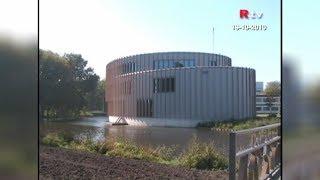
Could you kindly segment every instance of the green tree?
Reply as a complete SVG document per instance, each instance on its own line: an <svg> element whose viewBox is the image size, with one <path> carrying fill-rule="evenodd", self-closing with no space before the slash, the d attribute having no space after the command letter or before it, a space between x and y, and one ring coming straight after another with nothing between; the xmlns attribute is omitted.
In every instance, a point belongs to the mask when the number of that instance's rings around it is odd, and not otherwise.
<svg viewBox="0 0 320 180"><path fill-rule="evenodd" d="M273 82L268 82L265 89L265 93L267 97L266 99L267 103L267 106L269 107L270 115L271 113L271 109L273 105L273 104L275 101L275 97L282 95L281 94L281 86L280 82L276 81L271 81Z"/></svg>
<svg viewBox="0 0 320 180"><path fill-rule="evenodd" d="M276 81L271 81L273 82L268 82L265 89L265 92L267 96L280 96L281 94L281 86L280 82Z"/></svg>
<svg viewBox="0 0 320 180"><path fill-rule="evenodd" d="M105 111L105 106L104 108L105 102L105 79L104 79L100 81L99 82L95 90L88 94L87 98L88 100L88 106L89 110L96 110Z"/></svg>
<svg viewBox="0 0 320 180"><path fill-rule="evenodd" d="M87 61L83 59L81 55L77 54L65 54L64 57L50 51L40 50L39 67L39 86L40 91L39 92L40 110L41 116L52 117L75 117L79 116L81 110L85 109L88 103L86 97L90 93L96 89L99 78L94 72L92 68L86 68L87 64Z"/></svg>

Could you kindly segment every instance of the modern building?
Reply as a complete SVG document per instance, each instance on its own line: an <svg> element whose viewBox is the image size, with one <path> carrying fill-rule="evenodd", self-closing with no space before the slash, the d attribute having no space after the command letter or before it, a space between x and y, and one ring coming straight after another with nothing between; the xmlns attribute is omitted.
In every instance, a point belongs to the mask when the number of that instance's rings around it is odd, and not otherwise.
<svg viewBox="0 0 320 180"><path fill-rule="evenodd" d="M275 97L269 97L265 94L264 89L264 83L262 82L256 82L256 113L259 114L266 114L264 115L271 114L279 114L281 110L280 108L281 108L280 98L279 96Z"/></svg>
<svg viewBox="0 0 320 180"><path fill-rule="evenodd" d="M106 106L110 122L125 121L131 125L167 126L186 127L194 127L200 122L208 121L235 120L253 117L256 115L255 91L255 70L250 68L232 67L230 58L222 55L208 53L188 52L163 52L159 53L154 53L135 55L117 59L109 63L106 67Z"/></svg>
<svg viewBox="0 0 320 180"><path fill-rule="evenodd" d="M262 82L256 82L256 94L259 95L257 94L262 94L264 90L264 83Z"/></svg>
<svg viewBox="0 0 320 180"><path fill-rule="evenodd" d="M280 97L279 96L275 97L269 97L264 94L258 94L260 95L256 95L256 113L259 114L279 114L281 110L281 104Z"/></svg>

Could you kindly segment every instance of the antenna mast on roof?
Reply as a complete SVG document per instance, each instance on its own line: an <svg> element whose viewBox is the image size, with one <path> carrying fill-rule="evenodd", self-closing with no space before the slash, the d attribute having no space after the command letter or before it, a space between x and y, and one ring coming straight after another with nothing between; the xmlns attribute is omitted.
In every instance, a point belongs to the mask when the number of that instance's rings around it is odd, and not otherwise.
<svg viewBox="0 0 320 180"><path fill-rule="evenodd" d="M214 54L214 26L212 29L212 48Z"/></svg>

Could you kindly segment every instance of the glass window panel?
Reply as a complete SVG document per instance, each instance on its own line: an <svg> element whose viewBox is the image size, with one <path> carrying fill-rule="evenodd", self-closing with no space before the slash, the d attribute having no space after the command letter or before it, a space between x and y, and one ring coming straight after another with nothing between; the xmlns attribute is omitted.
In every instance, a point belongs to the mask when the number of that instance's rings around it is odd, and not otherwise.
<svg viewBox="0 0 320 180"><path fill-rule="evenodd" d="M159 92L165 92L165 80L163 79L161 79L161 91Z"/></svg>
<svg viewBox="0 0 320 180"><path fill-rule="evenodd" d="M268 107L263 107L264 112L265 111L269 111L271 109Z"/></svg>
<svg viewBox="0 0 320 180"><path fill-rule="evenodd" d="M177 61L176 63L176 67L183 67L182 61Z"/></svg>
<svg viewBox="0 0 320 180"><path fill-rule="evenodd" d="M169 60L169 68L173 68L174 66L174 61L173 60Z"/></svg>
<svg viewBox="0 0 320 180"><path fill-rule="evenodd" d="M134 64L135 63L131 62L131 72L134 72Z"/></svg>
<svg viewBox="0 0 320 180"><path fill-rule="evenodd" d="M129 62L128 65L128 72L130 73L131 72L131 68L132 68L131 62Z"/></svg>
<svg viewBox="0 0 320 180"><path fill-rule="evenodd" d="M190 67L191 63L190 60L185 60L185 67Z"/></svg>
<svg viewBox="0 0 320 180"><path fill-rule="evenodd" d="M165 61L161 60L159 62L159 69L163 69L164 67L164 62Z"/></svg>
<svg viewBox="0 0 320 180"><path fill-rule="evenodd" d="M168 68L169 64L168 60L164 60L164 68Z"/></svg>
<svg viewBox="0 0 320 180"><path fill-rule="evenodd" d="M183 67L186 67L187 64L185 63L188 61L184 60L182 61Z"/></svg>
<svg viewBox="0 0 320 180"><path fill-rule="evenodd" d="M165 81L165 92L169 92L169 78L166 78Z"/></svg>

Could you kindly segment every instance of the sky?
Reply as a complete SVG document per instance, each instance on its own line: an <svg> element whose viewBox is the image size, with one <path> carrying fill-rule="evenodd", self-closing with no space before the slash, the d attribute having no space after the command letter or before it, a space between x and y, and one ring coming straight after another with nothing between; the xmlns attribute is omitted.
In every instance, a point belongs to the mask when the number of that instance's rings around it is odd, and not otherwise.
<svg viewBox="0 0 320 180"><path fill-rule="evenodd" d="M320 1L304 0L306 1L293 1L287 2L290 0L283 2L283 14L284 12L283 21L283 53L286 58L283 62L289 62L294 68L295 72L300 77L296 80L303 83L303 85L311 84L319 84L320 80L320 63L319 59L320 45L319 47L320 38L319 34L320 30L320 25L319 21L320 17L319 11L320 5Z"/></svg>
<svg viewBox="0 0 320 180"><path fill-rule="evenodd" d="M112 60L124 56L144 53L168 51L186 51L205 52L221 54L231 57L233 66L248 67L256 69L256 80L266 82L280 80L281 54L280 47L280 0L240 0L232 1L210 0L152 0L54 0L40 0L40 48L61 54L68 53L80 53L88 62L88 66L93 67L95 71L101 78L105 78L105 66ZM233 25L260 24L269 26L266 31L233 31ZM243 20L239 18L239 9L247 9L259 13L263 13L263 18L258 20ZM214 50L212 30L213 26L215 30L214 37Z"/></svg>

